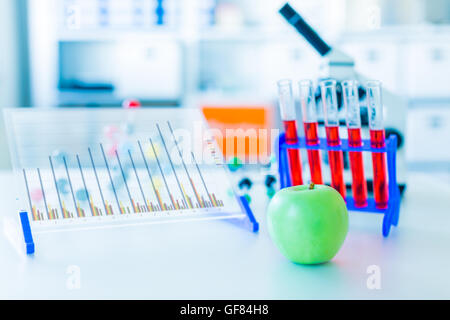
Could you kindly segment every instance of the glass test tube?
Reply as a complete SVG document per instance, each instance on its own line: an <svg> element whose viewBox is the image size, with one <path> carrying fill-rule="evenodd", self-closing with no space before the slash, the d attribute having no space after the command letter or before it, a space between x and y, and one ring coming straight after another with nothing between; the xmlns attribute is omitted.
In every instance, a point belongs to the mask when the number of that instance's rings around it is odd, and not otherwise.
<svg viewBox="0 0 450 320"><path fill-rule="evenodd" d="M337 100L336 89L336 80L325 80L320 83L322 100L324 111L327 141L328 146L339 146L341 143L339 135L339 124ZM343 173L344 166L343 165L343 155L342 151L330 151L328 153L329 162L331 173L331 184L341 195L345 200L346 194L346 187L344 182Z"/></svg>
<svg viewBox="0 0 450 320"><path fill-rule="evenodd" d="M278 83L279 105L280 106L281 118L283 122L285 133L286 144L297 144L298 142L297 125L294 99L292 91L292 84L291 80L280 80ZM300 149L287 149L290 173L291 181L293 186L303 184L302 175L302 171L300 153Z"/></svg>
<svg viewBox="0 0 450 320"><path fill-rule="evenodd" d="M346 110L346 120L348 132L348 142L350 147L362 147L361 130L361 125L360 108L358 92L358 83L354 80L349 80L342 83L343 91L343 99ZM367 206L367 187L364 172L363 157L362 152L355 152L353 151L349 153L351 173L352 175L352 190L354 202L356 207L362 207Z"/></svg>
<svg viewBox="0 0 450 320"><path fill-rule="evenodd" d="M383 122L383 108L381 90L381 82L373 80L375 81L368 81L366 85L367 93L367 101L369 117L370 137L372 148L381 148L385 146L385 132ZM388 202L388 187L386 169L386 157L385 153L372 152L373 174L373 189L376 207L380 209L384 209L387 208Z"/></svg>
<svg viewBox="0 0 450 320"><path fill-rule="evenodd" d="M309 80L304 80L299 82L300 103L302 112L305 136L307 145L318 145L319 143L317 112L315 100L313 93L313 83ZM314 184L323 184L321 168L321 158L319 150L307 150L311 179Z"/></svg>

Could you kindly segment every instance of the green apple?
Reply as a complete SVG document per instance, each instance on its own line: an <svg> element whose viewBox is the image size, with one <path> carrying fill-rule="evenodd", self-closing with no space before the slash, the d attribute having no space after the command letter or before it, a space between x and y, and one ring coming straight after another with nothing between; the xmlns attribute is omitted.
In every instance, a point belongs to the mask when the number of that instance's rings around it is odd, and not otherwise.
<svg viewBox="0 0 450 320"><path fill-rule="evenodd" d="M345 240L348 230L348 213L345 202L340 194L334 188L324 185L302 185L285 188L277 192L270 202L268 208L268 227L271 238L282 254L295 263L306 264L315 264L327 262L335 256Z"/></svg>

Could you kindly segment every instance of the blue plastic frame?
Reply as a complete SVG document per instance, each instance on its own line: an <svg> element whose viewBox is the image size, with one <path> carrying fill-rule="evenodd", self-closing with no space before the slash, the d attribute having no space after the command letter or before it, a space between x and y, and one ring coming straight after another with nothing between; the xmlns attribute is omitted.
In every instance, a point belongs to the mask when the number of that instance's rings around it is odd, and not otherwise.
<svg viewBox="0 0 450 320"><path fill-rule="evenodd" d="M35 253L35 245L33 240L31 228L27 212L22 210L19 214L21 224L24 238L26 253L30 255ZM248 220L244 221L244 228L249 229L250 231L255 233L259 231L259 224L256 219L253 213L245 196L239 196L238 199L241 202L247 216Z"/></svg>
<svg viewBox="0 0 450 320"><path fill-rule="evenodd" d="M259 231L259 224L256 219L245 196L239 196L239 200L240 200L244 209L248 219L250 223L250 230L255 233Z"/></svg>
<svg viewBox="0 0 450 320"><path fill-rule="evenodd" d="M278 168L280 179L280 189L291 186L291 182L288 167L287 149L298 149L336 151L345 151L349 152L354 151L358 152L387 153L387 159L388 179L389 183L388 187L389 193L388 207L385 209L377 209L373 197L368 197L368 205L365 207L355 207L353 196L347 196L346 200L348 211L354 211L384 214L382 226L382 233L384 237L388 237L392 225L398 226L400 207L400 191L397 183L396 172L396 161L397 137L393 134L386 140L385 147L381 148L372 148L369 140L364 139L361 147L350 147L348 144L348 139L341 139L341 146L328 146L326 139L321 138L318 144L313 146L307 145L305 137L299 137L299 143L286 145L284 133L280 134L276 148L278 151Z"/></svg>
<svg viewBox="0 0 450 320"><path fill-rule="evenodd" d="M35 251L35 245L33 239L29 220L28 215L26 211L21 211L19 214L20 219L24 238L26 253L29 254L33 254Z"/></svg>

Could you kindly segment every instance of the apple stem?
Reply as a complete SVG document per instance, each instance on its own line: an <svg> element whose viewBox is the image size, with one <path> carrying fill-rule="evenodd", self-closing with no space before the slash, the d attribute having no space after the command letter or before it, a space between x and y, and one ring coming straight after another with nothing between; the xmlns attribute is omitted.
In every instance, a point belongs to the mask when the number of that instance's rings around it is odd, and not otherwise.
<svg viewBox="0 0 450 320"><path fill-rule="evenodd" d="M310 182L309 186L309 190L313 190L314 188L314 183L312 182Z"/></svg>

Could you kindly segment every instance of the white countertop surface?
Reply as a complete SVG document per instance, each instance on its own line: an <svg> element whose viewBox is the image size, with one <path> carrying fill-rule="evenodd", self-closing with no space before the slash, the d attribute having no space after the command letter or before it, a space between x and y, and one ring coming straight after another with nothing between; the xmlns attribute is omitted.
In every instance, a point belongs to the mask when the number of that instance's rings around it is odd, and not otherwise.
<svg viewBox="0 0 450 320"><path fill-rule="evenodd" d="M315 266L302 266L291 263L280 254L269 238L266 225L265 208L267 201L262 188L254 188L252 207L260 225L260 233L254 234L224 221L208 221L166 224L42 234L35 236L36 254L30 257L20 253L10 244L4 233L6 219L1 219L0 239L0 298L104 299L113 298L136 299L362 299L423 298L450 299L450 186L449 175L410 174L407 189L401 207L399 227L392 229L388 239L381 236L381 215L351 212L349 233L341 250L331 262ZM0 172L0 184L1 218L14 214L14 193L9 187L12 175L8 172ZM373 264L380 267L381 289L369 289L366 283L369 276L366 269ZM67 283L74 279L71 270L79 270L79 288L73 288Z"/></svg>

